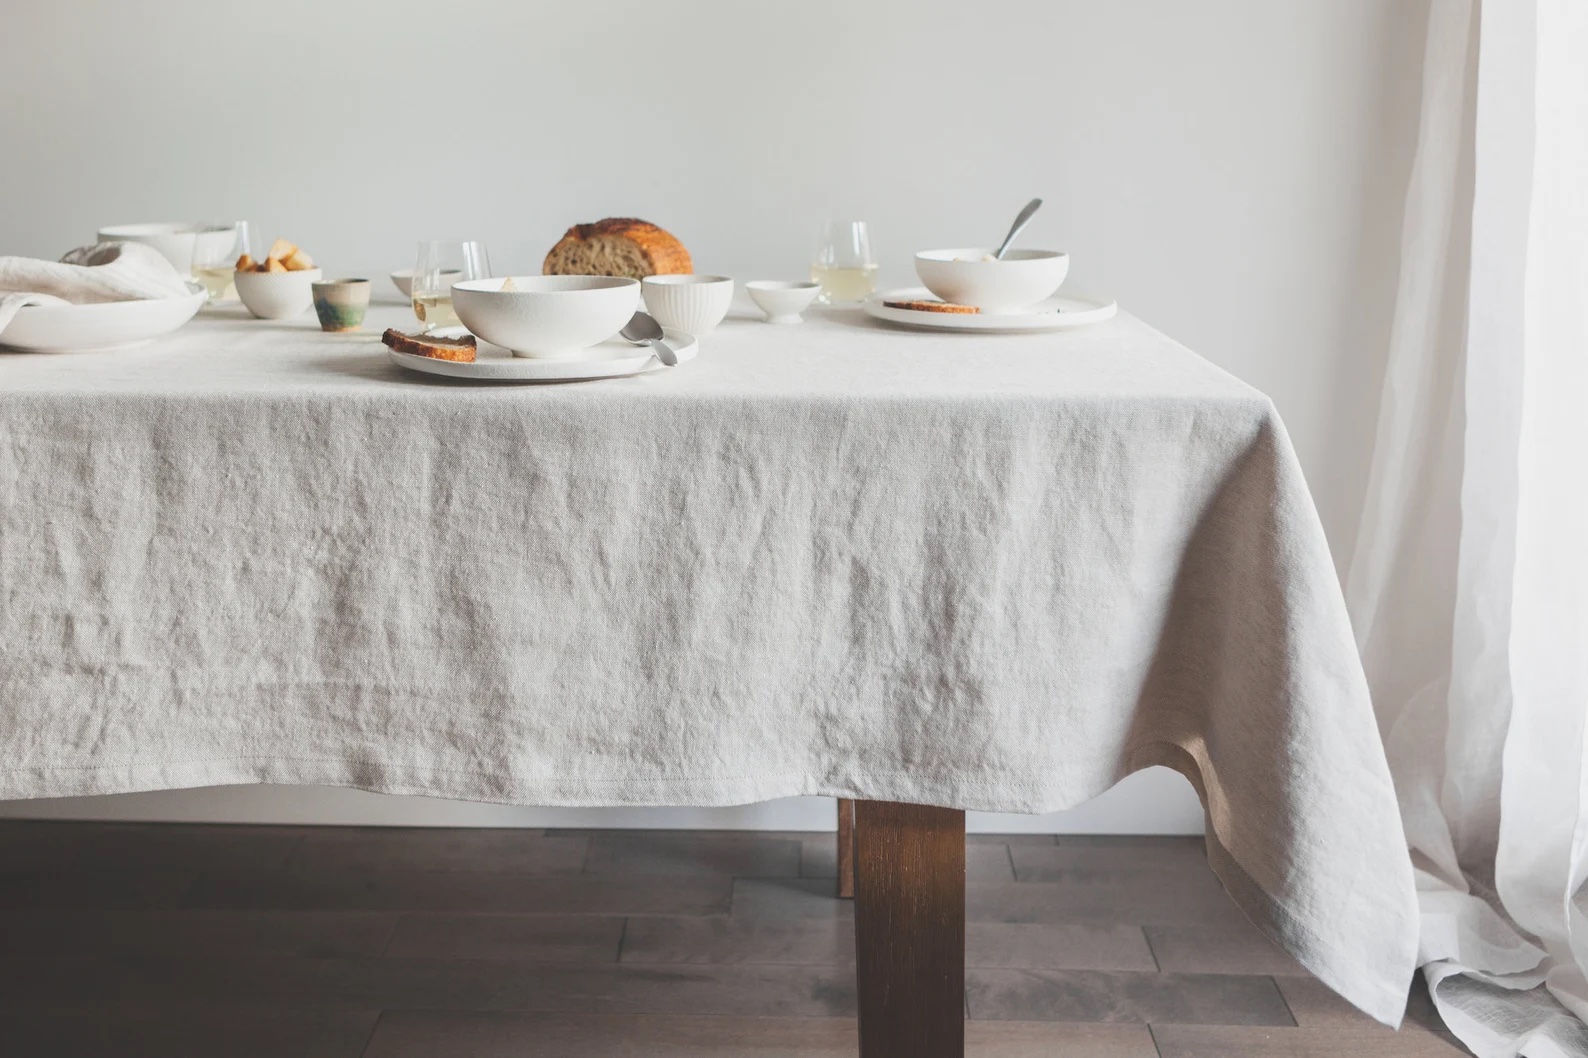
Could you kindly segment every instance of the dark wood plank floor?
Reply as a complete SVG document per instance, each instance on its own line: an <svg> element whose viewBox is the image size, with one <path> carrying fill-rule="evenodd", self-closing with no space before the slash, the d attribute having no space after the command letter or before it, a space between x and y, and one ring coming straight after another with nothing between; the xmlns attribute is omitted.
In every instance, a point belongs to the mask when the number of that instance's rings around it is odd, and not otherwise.
<svg viewBox="0 0 1588 1058"><path fill-rule="evenodd" d="M856 1054L853 904L835 899L833 835L653 832L358 829L8 822L0 822L0 1045L6 1056L386 1058L491 1058L700 1055L823 1058ZM973 837L968 848L967 1033L970 1054L984 1058L1294 1058L1346 1054L1368 1058L1450 1058L1467 1053L1441 1028L1425 994L1415 997L1407 1027L1394 1033L1355 1013L1248 926L1207 869L1199 839Z"/></svg>

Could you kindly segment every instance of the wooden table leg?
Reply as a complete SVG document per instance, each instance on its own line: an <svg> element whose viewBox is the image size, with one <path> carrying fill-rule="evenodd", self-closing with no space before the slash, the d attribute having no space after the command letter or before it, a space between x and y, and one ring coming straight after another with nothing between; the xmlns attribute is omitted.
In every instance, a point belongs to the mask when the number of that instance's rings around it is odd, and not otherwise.
<svg viewBox="0 0 1588 1058"><path fill-rule="evenodd" d="M853 839L854 801L840 797L837 801L837 896L842 899L852 899L855 894L854 845Z"/></svg>
<svg viewBox="0 0 1588 1058"><path fill-rule="evenodd" d="M963 811L890 802L855 802L856 904L855 908L860 1047L861 1058L964 1058L965 834Z"/></svg>

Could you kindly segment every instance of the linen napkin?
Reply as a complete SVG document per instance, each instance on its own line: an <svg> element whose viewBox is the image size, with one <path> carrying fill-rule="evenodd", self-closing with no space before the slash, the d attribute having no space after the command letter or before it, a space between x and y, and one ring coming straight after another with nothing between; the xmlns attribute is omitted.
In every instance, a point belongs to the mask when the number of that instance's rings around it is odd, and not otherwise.
<svg viewBox="0 0 1588 1058"><path fill-rule="evenodd" d="M189 296L190 291L185 280L161 253L142 243L112 242L77 248L66 254L59 262L15 256L0 257L0 332L23 306L59 304L83 304Z"/></svg>

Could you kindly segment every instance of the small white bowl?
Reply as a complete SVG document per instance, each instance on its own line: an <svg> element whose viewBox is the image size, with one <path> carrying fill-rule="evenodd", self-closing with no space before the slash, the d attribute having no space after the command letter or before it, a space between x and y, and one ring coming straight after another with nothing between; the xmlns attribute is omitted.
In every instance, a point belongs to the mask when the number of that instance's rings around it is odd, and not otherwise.
<svg viewBox="0 0 1588 1058"><path fill-rule="evenodd" d="M986 260L992 253L991 248L962 248L924 251L915 255L916 272L925 286L943 301L975 307L986 313L1017 312L1052 296L1064 282L1069 266L1068 254L1043 250L1009 250L1002 260Z"/></svg>
<svg viewBox="0 0 1588 1058"><path fill-rule="evenodd" d="M184 278L192 274L192 263L197 232L194 224L180 222L160 222L106 227L97 231L98 242L137 242L149 245L164 255Z"/></svg>
<svg viewBox="0 0 1588 1058"><path fill-rule="evenodd" d="M389 273L391 280L405 298L412 298L412 284L415 273L414 269L405 269ZM451 271L450 274L461 278L461 271ZM443 276L450 273L443 271Z"/></svg>
<svg viewBox="0 0 1588 1058"><path fill-rule="evenodd" d="M300 271L272 272L239 271L234 274L234 280L240 300L255 317L267 319L284 319L300 315L309 309L313 302L312 284L321 279L322 273L319 267Z"/></svg>
<svg viewBox="0 0 1588 1058"><path fill-rule="evenodd" d="M751 298L767 317L767 322L774 324L796 324L802 322L801 313L814 301L820 290L820 284L812 281L782 281L761 280L747 283L746 288Z"/></svg>
<svg viewBox="0 0 1588 1058"><path fill-rule="evenodd" d="M734 293L734 281L729 277L687 274L670 274L645 277L641 282L643 297L648 311L660 324L698 336L705 334L715 328L727 314Z"/></svg>
<svg viewBox="0 0 1588 1058"><path fill-rule="evenodd" d="M629 277L537 275L511 277L510 289L503 291L503 277L459 282L452 287L453 306L463 325L480 338L508 349L518 356L554 358L574 355L615 335L634 315L640 300L640 282Z"/></svg>

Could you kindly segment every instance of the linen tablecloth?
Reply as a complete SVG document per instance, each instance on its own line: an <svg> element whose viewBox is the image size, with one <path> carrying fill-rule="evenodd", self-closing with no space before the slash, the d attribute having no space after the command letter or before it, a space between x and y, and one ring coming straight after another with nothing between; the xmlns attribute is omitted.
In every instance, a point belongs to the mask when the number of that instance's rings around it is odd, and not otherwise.
<svg viewBox="0 0 1588 1058"><path fill-rule="evenodd" d="M545 386L483 386L412 375L391 364L372 336L321 335L310 318L281 323L209 317L147 347L98 354L0 356L0 797L21 798L253 782L321 784L536 805L725 805L795 795L833 795L1023 813L1063 809L1100 793L1132 770L1161 763L1187 774L1205 800L1213 867L1249 916L1326 982L1380 1020L1398 1020L1415 958L1417 908L1395 800L1327 545L1285 431L1267 398L1130 316L1076 333L984 336L904 332L841 311L786 329L731 317L684 367L624 380Z"/></svg>

